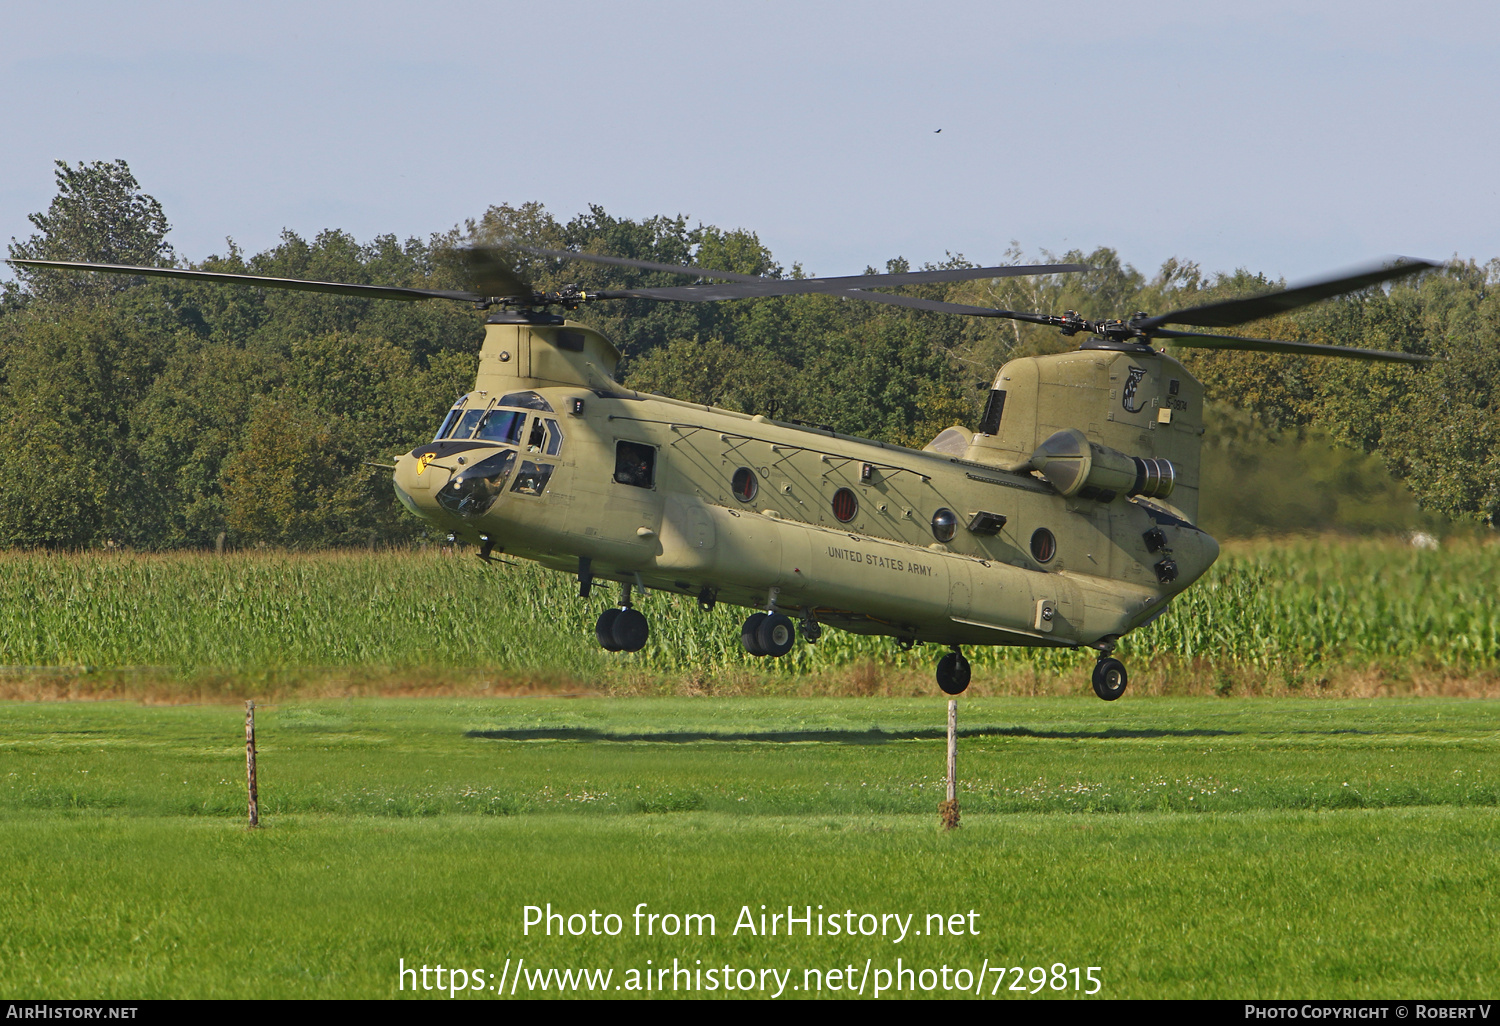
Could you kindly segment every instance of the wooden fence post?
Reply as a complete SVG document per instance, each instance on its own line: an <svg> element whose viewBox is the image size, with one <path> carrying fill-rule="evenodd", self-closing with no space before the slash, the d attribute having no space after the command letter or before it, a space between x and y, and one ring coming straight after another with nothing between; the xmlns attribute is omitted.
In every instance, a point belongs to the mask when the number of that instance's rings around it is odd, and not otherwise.
<svg viewBox="0 0 1500 1026"><path fill-rule="evenodd" d="M950 699L948 703L947 732L947 763L946 800L940 804L940 815L944 828L950 830L959 827L959 811L956 788L957 760L956 730L957 726L957 699Z"/></svg>
<svg viewBox="0 0 1500 1026"><path fill-rule="evenodd" d="M256 753L254 723L254 701L249 699L246 704L246 717L245 722L248 799L248 826L253 829L258 826L258 801L256 767Z"/></svg>

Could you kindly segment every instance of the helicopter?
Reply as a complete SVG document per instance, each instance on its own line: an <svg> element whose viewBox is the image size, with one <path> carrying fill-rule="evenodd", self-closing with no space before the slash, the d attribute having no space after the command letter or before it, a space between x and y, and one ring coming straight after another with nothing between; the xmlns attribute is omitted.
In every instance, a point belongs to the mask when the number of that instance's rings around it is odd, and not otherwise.
<svg viewBox="0 0 1500 1026"><path fill-rule="evenodd" d="M1093 652L1092 690L1103 700L1117 700L1129 685L1126 666L1112 654L1120 638L1157 618L1216 562L1219 544L1197 525L1204 389L1184 365L1155 344L1421 363L1431 356L1192 331L1230 327L1439 267L1430 261L1402 259L1294 287L1167 312L1107 321L958 304L869 289L1087 270L1079 264L1042 264L784 279L525 245L514 241L458 251L467 291L375 286L165 268L37 260L10 260L28 267L138 275L410 301L465 301L487 315L474 388L454 401L431 440L395 457L392 484L399 501L421 521L477 546L480 559L521 558L576 577L581 599L597 585L615 585L619 599L596 619L595 638L607 652L639 652L651 629L637 602L652 590L692 596L705 612L724 602L751 610L741 628L741 645L755 657L784 657L801 638L815 644L827 627L948 648L934 669L940 691L958 696L972 679L965 646L1059 647ZM601 332L564 316L587 302L627 299L699 303L811 293L965 316L1011 319L1056 327L1064 337L1085 336L1076 351L1012 359L998 369L977 428L949 427L919 450L815 426L634 391L615 379L621 353ZM538 292L520 270L524 255L675 273L699 279L683 286L590 291L571 285Z"/></svg>

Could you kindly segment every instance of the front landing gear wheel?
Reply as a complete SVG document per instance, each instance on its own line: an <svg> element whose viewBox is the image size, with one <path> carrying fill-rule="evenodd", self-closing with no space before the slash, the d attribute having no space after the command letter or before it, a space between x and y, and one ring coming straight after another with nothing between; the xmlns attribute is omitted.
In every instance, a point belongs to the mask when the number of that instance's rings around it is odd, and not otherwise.
<svg viewBox="0 0 1500 1026"><path fill-rule="evenodd" d="M791 649L795 640L794 623L784 614L773 612L764 615L757 628L757 642L764 655L771 657L780 657L786 655Z"/></svg>
<svg viewBox="0 0 1500 1026"><path fill-rule="evenodd" d="M603 611L596 622L596 638L601 647L610 652L620 651L620 647L614 639L613 628L615 621L621 612L620 609L611 607Z"/></svg>
<svg viewBox="0 0 1500 1026"><path fill-rule="evenodd" d="M965 691L969 684L971 676L971 670L969 662L961 653L955 650L942 658L936 667L936 678L940 688L945 694L958 695Z"/></svg>
<svg viewBox="0 0 1500 1026"><path fill-rule="evenodd" d="M1124 664L1113 658L1102 658L1097 662L1092 675L1093 688L1098 697L1106 701L1117 700L1124 692L1128 683L1128 676Z"/></svg>
<svg viewBox="0 0 1500 1026"><path fill-rule="evenodd" d="M611 627L614 642L618 649L627 652L636 652L644 647L649 637L649 625L644 615L634 608L619 609Z"/></svg>

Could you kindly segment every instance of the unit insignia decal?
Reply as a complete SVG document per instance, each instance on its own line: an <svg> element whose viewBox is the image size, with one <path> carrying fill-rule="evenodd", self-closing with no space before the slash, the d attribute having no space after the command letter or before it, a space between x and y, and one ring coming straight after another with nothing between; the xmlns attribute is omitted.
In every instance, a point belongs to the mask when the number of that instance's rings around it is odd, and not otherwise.
<svg viewBox="0 0 1500 1026"><path fill-rule="evenodd" d="M1144 407L1144 403L1137 405L1132 405L1136 395L1139 384L1146 374L1146 369L1138 367L1130 367L1128 379L1122 391L1122 405L1125 410L1132 413L1138 412Z"/></svg>

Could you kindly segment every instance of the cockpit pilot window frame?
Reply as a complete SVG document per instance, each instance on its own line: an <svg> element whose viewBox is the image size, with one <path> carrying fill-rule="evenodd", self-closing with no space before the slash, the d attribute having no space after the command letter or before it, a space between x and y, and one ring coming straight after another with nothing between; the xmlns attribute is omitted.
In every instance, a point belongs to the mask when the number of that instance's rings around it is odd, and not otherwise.
<svg viewBox="0 0 1500 1026"><path fill-rule="evenodd" d="M543 422L547 438L545 452L549 456L559 456L564 439L564 435L557 420L550 418L544 418Z"/></svg>
<svg viewBox="0 0 1500 1026"><path fill-rule="evenodd" d="M449 410L434 436L433 441L441 440L446 437L463 413L463 408L460 402Z"/></svg>
<svg viewBox="0 0 1500 1026"><path fill-rule="evenodd" d="M466 409L444 437L451 440L466 440L472 437L476 429L488 411L487 407L476 406Z"/></svg>
<svg viewBox="0 0 1500 1026"><path fill-rule="evenodd" d="M538 463L523 459L520 470L514 476L514 482L511 486L510 492L526 496L540 496L545 493L549 479L555 468L552 464Z"/></svg>
<svg viewBox="0 0 1500 1026"><path fill-rule="evenodd" d="M517 445L524 429L528 414L518 410L508 410L492 407L479 421L473 436L475 440L489 441L498 444Z"/></svg>

